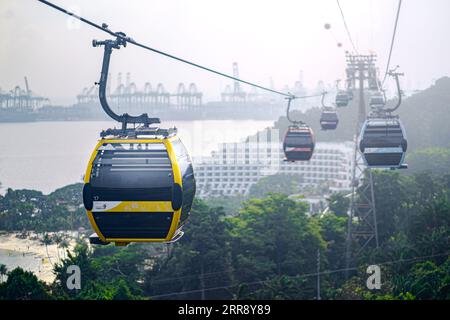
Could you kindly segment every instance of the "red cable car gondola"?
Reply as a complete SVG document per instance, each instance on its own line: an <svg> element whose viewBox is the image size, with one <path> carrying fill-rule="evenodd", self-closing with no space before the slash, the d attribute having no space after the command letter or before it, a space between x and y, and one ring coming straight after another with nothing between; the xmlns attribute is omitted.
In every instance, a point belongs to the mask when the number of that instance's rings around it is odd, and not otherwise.
<svg viewBox="0 0 450 320"><path fill-rule="evenodd" d="M289 161L293 162L298 161L306 161L310 160L313 154L315 145L315 140L313 131L308 125L301 121L295 121L290 118L289 112L291 101L295 98L291 97L288 100L287 114L287 118L292 124L288 128L284 136L283 145L283 150L286 158L285 161Z"/></svg>
<svg viewBox="0 0 450 320"><path fill-rule="evenodd" d="M315 140L313 131L310 127L304 124L298 125L294 124L289 126L285 134L283 144L283 150L287 161L295 162L296 161L309 161L313 155L315 144Z"/></svg>

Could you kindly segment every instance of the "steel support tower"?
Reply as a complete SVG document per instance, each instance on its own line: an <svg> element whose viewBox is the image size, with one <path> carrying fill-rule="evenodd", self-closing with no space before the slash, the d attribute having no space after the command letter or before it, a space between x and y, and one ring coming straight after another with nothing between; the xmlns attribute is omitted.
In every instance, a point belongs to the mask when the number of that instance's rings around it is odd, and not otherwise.
<svg viewBox="0 0 450 320"><path fill-rule="evenodd" d="M352 169L352 185L351 202L347 228L346 251L346 279L349 275L349 270L354 264L357 258L367 246L372 245L379 246L376 213L372 174L369 168L365 168L363 157L359 149L358 142L358 137L363 123L366 117L365 94L365 89L369 89L371 78L376 70L375 66L376 56L372 54L370 55L356 55L346 54L347 68L347 80L355 89L359 90L358 101L358 113L356 129L354 137L354 151ZM361 181L364 185L363 189L357 190Z"/></svg>

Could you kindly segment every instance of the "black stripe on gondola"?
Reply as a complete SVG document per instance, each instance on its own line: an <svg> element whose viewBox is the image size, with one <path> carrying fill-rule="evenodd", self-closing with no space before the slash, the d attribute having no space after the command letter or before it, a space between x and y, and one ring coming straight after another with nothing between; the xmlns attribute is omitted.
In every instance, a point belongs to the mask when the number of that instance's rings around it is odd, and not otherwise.
<svg viewBox="0 0 450 320"><path fill-rule="evenodd" d="M370 134L374 134L378 133L383 134L387 134L392 133L392 134L396 133L398 134L402 134L402 130L400 129L393 130L391 129L385 130L387 129L370 129L372 128L366 130L365 135Z"/></svg>
<svg viewBox="0 0 450 320"><path fill-rule="evenodd" d="M374 153L372 154L365 154L364 156L369 166L389 166L396 167L400 164L403 154L404 153Z"/></svg>
<svg viewBox="0 0 450 320"><path fill-rule="evenodd" d="M172 222L173 216L173 212L93 212L93 216L96 223L103 235L107 238L122 238L153 239L166 238Z"/></svg>
<svg viewBox="0 0 450 320"><path fill-rule="evenodd" d="M371 125L366 127L366 130L375 129L391 129L389 130L396 129L401 129L401 127L397 126L375 126Z"/></svg>
<svg viewBox="0 0 450 320"><path fill-rule="evenodd" d="M380 130L385 131L400 131L400 132L402 131L400 127L394 127L390 128L386 127L367 127L366 130L369 131L376 131Z"/></svg>
<svg viewBox="0 0 450 320"><path fill-rule="evenodd" d="M311 159L313 152L313 150L307 152L303 151L299 151L285 152L286 159L289 161L307 161Z"/></svg>
<svg viewBox="0 0 450 320"><path fill-rule="evenodd" d="M401 142L396 142L378 141L371 141L371 143L369 144L362 143L361 146L361 147L365 149L370 148L401 148Z"/></svg>

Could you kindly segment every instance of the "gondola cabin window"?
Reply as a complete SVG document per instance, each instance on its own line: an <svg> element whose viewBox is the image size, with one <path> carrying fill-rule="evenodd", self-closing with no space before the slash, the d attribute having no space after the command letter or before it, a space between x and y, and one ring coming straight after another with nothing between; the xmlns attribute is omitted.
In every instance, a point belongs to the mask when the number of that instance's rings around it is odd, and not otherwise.
<svg viewBox="0 0 450 320"><path fill-rule="evenodd" d="M90 179L93 188L120 189L123 196L114 200L150 200L147 192L141 192L138 190L152 189L151 196L158 200L170 200L173 181L172 166L164 144L160 143L107 143L98 148L98 152L94 161ZM108 193L102 193L106 198ZM144 197L141 199L140 193Z"/></svg>

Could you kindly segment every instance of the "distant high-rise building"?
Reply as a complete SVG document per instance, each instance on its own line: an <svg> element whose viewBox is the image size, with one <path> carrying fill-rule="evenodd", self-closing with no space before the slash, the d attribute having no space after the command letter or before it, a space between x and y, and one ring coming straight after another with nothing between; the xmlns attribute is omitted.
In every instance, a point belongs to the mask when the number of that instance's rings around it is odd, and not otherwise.
<svg viewBox="0 0 450 320"><path fill-rule="evenodd" d="M211 157L193 159L199 197L205 197L225 195L247 195L252 185L256 184L262 177L277 174L298 175L302 177L301 187L309 186L316 187L326 184L333 191L349 190L351 186L353 151L352 142L340 143L317 143L313 158L307 162L285 162L278 130L274 129L261 132L243 142L235 143L222 143L216 151L212 152Z"/></svg>

